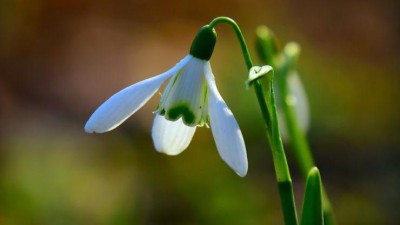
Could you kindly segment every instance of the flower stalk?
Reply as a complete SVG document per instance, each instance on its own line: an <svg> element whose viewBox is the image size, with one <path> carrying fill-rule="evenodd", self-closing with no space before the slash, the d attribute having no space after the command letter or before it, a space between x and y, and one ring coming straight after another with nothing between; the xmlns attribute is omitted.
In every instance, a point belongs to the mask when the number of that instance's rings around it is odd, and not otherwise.
<svg viewBox="0 0 400 225"><path fill-rule="evenodd" d="M283 61L282 66L278 67L277 72L279 75L277 78L277 83L279 87L280 93L282 97L282 109L286 123L287 132L294 149L294 153L297 160L301 164L300 168L302 176L306 178L311 168L315 166L314 160L309 146L305 136L305 132L303 132L297 119L296 114L296 109L294 104L291 104L289 99L291 95L289 89L287 80L290 72L294 67L297 61L300 51L299 46L294 43L290 43L285 46L283 53Z"/></svg>
<svg viewBox="0 0 400 225"><path fill-rule="evenodd" d="M279 89L281 98L279 104L282 108L283 116L285 122L288 138L293 150L293 153L297 162L303 178L306 179L309 173L315 166L315 162L304 131L296 114L296 105L289 100L293 97L289 86L288 79L290 73L294 71L300 52L300 47L295 43L288 43L284 48L282 54L279 54L276 43L276 37L267 27L262 26L258 28L256 33L257 37L256 44L259 56L263 63L267 63L275 68L277 85ZM324 220L324 224L329 225L335 225L336 223L335 218L331 204L322 183L321 182L322 190L322 203Z"/></svg>
<svg viewBox="0 0 400 225"><path fill-rule="evenodd" d="M277 117L273 84L273 76L270 75L263 79L257 79L251 82L254 87L257 98L265 124L270 147L272 152L274 165L280 196L284 219L286 225L297 225L298 223L296 210L293 192L293 188L289 168L280 135ZM226 17L218 17L209 24L210 27L214 27L220 23L226 23L232 27L239 41L246 65L250 73L254 65L253 64L244 37L239 27L234 20Z"/></svg>

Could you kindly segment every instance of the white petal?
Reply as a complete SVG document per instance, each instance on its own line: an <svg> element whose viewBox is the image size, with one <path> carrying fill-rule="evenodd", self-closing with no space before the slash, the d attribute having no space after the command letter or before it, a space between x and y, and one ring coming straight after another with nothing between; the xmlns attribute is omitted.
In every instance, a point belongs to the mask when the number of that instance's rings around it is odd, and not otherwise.
<svg viewBox="0 0 400 225"><path fill-rule="evenodd" d="M247 173L248 165L245 145L241 131L231 111L222 98L216 87L215 80L210 67L208 63L205 69L207 83L209 87L208 98L208 109L211 129L220 155L225 162L241 177L245 176Z"/></svg>
<svg viewBox="0 0 400 225"><path fill-rule="evenodd" d="M309 128L310 119L309 110L309 106L306 93L300 78L297 72L293 72L288 75L287 80L291 96L290 98L285 100L290 104L294 104L295 106L296 114L300 127L303 132L307 132Z"/></svg>
<svg viewBox="0 0 400 225"><path fill-rule="evenodd" d="M132 85L120 91L112 96L99 107L92 115L87 122L84 128L86 132L92 133L94 132L101 133L109 131L120 125L124 121L139 109L154 95L164 81L170 77L186 64L192 56L187 56L172 68L164 73L147 79Z"/></svg>
<svg viewBox="0 0 400 225"><path fill-rule="evenodd" d="M306 93L303 86L299 76L296 71L293 71L288 74L287 79L287 83L289 91L288 95L286 96L285 103L290 105L294 108L294 112L299 125L300 130L307 134L309 128L310 120L309 106ZM275 92L278 105L277 111L278 111L279 128L281 133L282 140L286 142L288 139L288 134L286 122L281 104L280 104L282 96L281 95L280 90L278 85L275 85L277 91Z"/></svg>
<svg viewBox="0 0 400 225"><path fill-rule="evenodd" d="M175 121L170 121L166 119L162 116L156 114L152 130L152 136L155 147L158 152L164 153L168 155L176 155L180 153L187 148L192 139L196 129L196 126L190 127L184 124L181 118Z"/></svg>
<svg viewBox="0 0 400 225"><path fill-rule="evenodd" d="M166 112L165 115L168 120L175 120L180 117L182 117L185 124L192 126L199 124L202 118L202 114L205 102L205 98L206 86L204 76L204 64L208 61L201 60L194 57L180 70L180 73L173 77L170 81L168 87L163 94L163 98L161 102L162 106Z"/></svg>

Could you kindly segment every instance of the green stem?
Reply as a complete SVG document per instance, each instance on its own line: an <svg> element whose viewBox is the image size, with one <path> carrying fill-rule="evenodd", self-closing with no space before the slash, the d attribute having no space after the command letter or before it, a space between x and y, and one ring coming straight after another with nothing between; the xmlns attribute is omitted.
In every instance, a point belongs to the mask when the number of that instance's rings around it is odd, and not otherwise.
<svg viewBox="0 0 400 225"><path fill-rule="evenodd" d="M279 131L279 127L278 125L274 94L273 89L273 83L271 78L263 78L265 79L269 79L266 84L267 86L266 91L260 81L256 81L254 84L258 100L260 104L261 108L265 108L267 111L263 110L263 117L267 126L267 135L272 149L275 168L277 174L277 178L278 182L282 182L291 181L290 173L284 150Z"/></svg>
<svg viewBox="0 0 400 225"><path fill-rule="evenodd" d="M282 96L281 103L283 114L285 118L287 131L293 150L295 157L297 160L303 177L306 179L311 168L315 167L314 159L304 133L301 129L298 121L296 115L296 110L294 105L289 103L290 101L287 100L291 95L288 85L288 77L290 72L297 60L299 52L298 46L294 44L288 44L285 49L284 54L291 56L284 57L284 62L277 73L277 83L279 87Z"/></svg>
<svg viewBox="0 0 400 225"><path fill-rule="evenodd" d="M279 72L278 79L277 79L282 98L281 101L282 110L286 121L286 126L293 151L298 163L302 176L306 179L310 170L316 166L314 160L311 150L304 132L301 130L299 122L297 119L294 105L290 104L285 99L290 96L287 78L294 65L297 61L299 53L299 49L297 45L293 44L288 44L284 51L285 56L285 61ZM322 184L322 201L325 225L332 225L336 224L332 207L329 199L326 193L325 189Z"/></svg>
<svg viewBox="0 0 400 225"><path fill-rule="evenodd" d="M225 23L231 26L233 29L239 41L246 65L248 70L250 70L253 66L252 60L244 38L242 33L239 27L235 21L230 18L226 17L218 17L216 18L210 22L209 26L213 28L214 27L219 23Z"/></svg>
<svg viewBox="0 0 400 225"><path fill-rule="evenodd" d="M267 134L272 152L275 170L277 179L284 219L286 225L296 225L298 224L293 190L291 177L280 135L274 96L273 87L273 78L267 77L268 87L265 91L259 79L253 83L254 85L257 97L260 104L264 120L267 126Z"/></svg>
<svg viewBox="0 0 400 225"><path fill-rule="evenodd" d="M263 118L267 128L267 135L272 152L274 165L275 169L283 212L284 220L286 225L296 225L298 224L291 177L282 142L280 136L275 103L275 99L273 91L272 78L265 78L268 80L267 85L267 90L265 90L260 80L256 80L253 84L261 110ZM217 17L208 25L213 28L220 23L226 23L232 27L239 41L247 68L249 72L253 65L245 40L239 27L234 20L226 17Z"/></svg>

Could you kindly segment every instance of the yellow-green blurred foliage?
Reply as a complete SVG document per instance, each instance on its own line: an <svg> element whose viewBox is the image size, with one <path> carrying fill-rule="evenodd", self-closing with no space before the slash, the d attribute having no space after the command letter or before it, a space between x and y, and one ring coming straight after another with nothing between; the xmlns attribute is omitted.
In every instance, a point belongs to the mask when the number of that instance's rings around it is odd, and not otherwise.
<svg viewBox="0 0 400 225"><path fill-rule="evenodd" d="M155 96L147 105L114 131L100 135L83 133L83 125L96 107L115 92L131 84L164 71L186 55L197 30L216 16L229 16L236 20L242 29L257 63L253 46L255 29L258 25L265 24L276 33L282 45L288 41L296 41L303 47L298 69L309 97L312 117L311 129L308 136L324 181L340 224L393 224L400 220L399 213L399 128L400 16L398 0L319 1L227 0L182 1L128 0L71 0L2 0L0 7L0 224L8 225L21 224L43 225L70 224L183 224L187 225L202 224L283 224L271 157L263 130L262 121L253 91L245 91L244 84L247 73L237 41L228 26L217 26L218 40L211 62L221 93L237 118L246 142L249 160L249 172L246 178L240 178L219 158L209 128L199 129L188 149L179 156L171 157L154 152L150 136L153 115L159 96ZM298 206L301 206L304 184L287 146Z"/></svg>

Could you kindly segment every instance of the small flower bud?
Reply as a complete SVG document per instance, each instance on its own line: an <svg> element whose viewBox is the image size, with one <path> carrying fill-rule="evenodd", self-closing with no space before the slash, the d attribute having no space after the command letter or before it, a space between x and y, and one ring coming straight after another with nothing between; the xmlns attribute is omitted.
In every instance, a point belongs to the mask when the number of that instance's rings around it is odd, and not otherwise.
<svg viewBox="0 0 400 225"><path fill-rule="evenodd" d="M257 52L259 56L263 63L270 65L274 67L275 65L274 58L278 55L277 39L273 32L265 26L261 26L257 28L256 33L256 44L255 42Z"/></svg>

